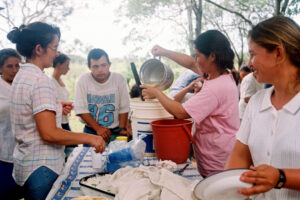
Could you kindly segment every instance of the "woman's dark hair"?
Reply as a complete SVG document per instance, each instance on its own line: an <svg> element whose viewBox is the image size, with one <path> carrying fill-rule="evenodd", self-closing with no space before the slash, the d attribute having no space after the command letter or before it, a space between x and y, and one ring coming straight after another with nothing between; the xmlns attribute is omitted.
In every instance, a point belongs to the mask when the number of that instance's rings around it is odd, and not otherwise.
<svg viewBox="0 0 300 200"><path fill-rule="evenodd" d="M219 71L222 72L226 71L226 69L233 69L234 65L234 53L228 40L220 31L216 30L209 30L199 35L195 41L194 40L195 47L198 51L208 57L213 53L215 56L215 63Z"/></svg>
<svg viewBox="0 0 300 200"><path fill-rule="evenodd" d="M88 67L90 67L91 63L91 59L97 60L101 58L103 56L105 56L107 60L108 63L110 64L109 56L108 55L104 50L98 48L94 48L96 49L93 49L89 52L87 60L88 60Z"/></svg>
<svg viewBox="0 0 300 200"><path fill-rule="evenodd" d="M4 64L5 62L8 58L13 57L17 58L21 60L21 56L18 54L16 50L9 48L4 49L0 50L0 69Z"/></svg>
<svg viewBox="0 0 300 200"><path fill-rule="evenodd" d="M285 50L288 57L294 65L300 69L300 26L296 22L291 19L287 17L281 16L275 16L259 23L250 30L248 34L248 38L259 45L266 49L267 51L271 52L278 46L282 46Z"/></svg>
<svg viewBox="0 0 300 200"><path fill-rule="evenodd" d="M68 60L70 60L70 59L67 55L60 53L60 55L59 55L54 59L53 64L54 69L56 67L58 63L62 64Z"/></svg>
<svg viewBox="0 0 300 200"><path fill-rule="evenodd" d="M46 49L49 43L53 41L55 35L57 35L60 40L60 31L58 27L50 25L46 23L40 22L36 22L26 25L22 25L18 28L16 27L11 31L7 34L7 38L13 43L16 43L16 48L19 53L23 56L27 58L31 58L33 55L35 46L39 44L40 44L42 48Z"/></svg>

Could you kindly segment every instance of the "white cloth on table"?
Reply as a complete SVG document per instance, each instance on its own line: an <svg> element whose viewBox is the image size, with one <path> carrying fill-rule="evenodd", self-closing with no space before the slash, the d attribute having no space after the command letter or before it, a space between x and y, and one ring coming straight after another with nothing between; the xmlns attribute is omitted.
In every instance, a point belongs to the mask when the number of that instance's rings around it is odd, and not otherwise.
<svg viewBox="0 0 300 200"><path fill-rule="evenodd" d="M115 200L146 200L151 199L156 200L190 200L194 199L193 194L193 189L195 185L198 181L193 181L175 174L165 169L160 169L156 167L147 167L142 165L137 168L128 167L120 169L113 174L110 181L112 187L111 191L116 194Z"/></svg>
<svg viewBox="0 0 300 200"><path fill-rule="evenodd" d="M253 96L251 98L246 109L241 126L237 134L237 139L241 142L249 147L249 148L254 166L265 164L270 165L276 168L281 168L300 169L300 125L300 92L289 101L282 109L278 110L275 109L271 102L271 96L275 88L273 87L259 91ZM265 199L280 200L284 199L295 200L300 200L300 191L292 190L283 188L279 190L273 189L268 192L258 195L256 199Z"/></svg>

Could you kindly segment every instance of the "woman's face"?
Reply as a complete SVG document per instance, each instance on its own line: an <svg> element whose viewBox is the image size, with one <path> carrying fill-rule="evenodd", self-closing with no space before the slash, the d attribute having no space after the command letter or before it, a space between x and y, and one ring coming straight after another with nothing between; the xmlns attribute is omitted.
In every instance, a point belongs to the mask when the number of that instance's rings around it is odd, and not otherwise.
<svg viewBox="0 0 300 200"><path fill-rule="evenodd" d="M69 70L69 66L70 60L69 59L67 60L63 63L62 64L58 63L56 67L57 68L59 68L59 70L62 75L66 75Z"/></svg>
<svg viewBox="0 0 300 200"><path fill-rule="evenodd" d="M263 47L259 45L250 39L248 41L249 48L250 58L248 66L253 68L254 72L254 75L259 83L268 83L272 84L274 80L278 75L279 71L279 67L277 64L277 54L276 50L269 52Z"/></svg>
<svg viewBox="0 0 300 200"><path fill-rule="evenodd" d="M200 53L196 48L195 51L195 57L196 61L199 66L201 72L204 73L210 73L211 67L210 68L211 62L210 57L207 58L203 53Z"/></svg>
<svg viewBox="0 0 300 200"><path fill-rule="evenodd" d="M19 67L20 59L16 57L10 57L6 59L3 65L3 66L0 67L0 70L2 74L2 79L11 84L15 76L19 70L20 66Z"/></svg>
<svg viewBox="0 0 300 200"><path fill-rule="evenodd" d="M53 65L53 62L55 58L56 57L60 54L59 53L57 49L59 44L59 40L57 35L55 35L54 38L51 43L48 44L47 48L46 48L42 57L44 66L42 67L46 68L49 67Z"/></svg>

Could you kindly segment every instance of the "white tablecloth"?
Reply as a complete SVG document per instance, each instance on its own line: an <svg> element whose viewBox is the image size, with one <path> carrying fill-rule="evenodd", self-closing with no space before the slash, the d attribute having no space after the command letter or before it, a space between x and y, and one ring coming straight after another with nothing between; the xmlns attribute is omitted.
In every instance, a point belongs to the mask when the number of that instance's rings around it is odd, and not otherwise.
<svg viewBox="0 0 300 200"><path fill-rule="evenodd" d="M77 147L69 157L64 169L62 173L55 182L53 186L46 199L49 200L69 200L75 197L83 195L80 190L79 180L82 178L96 173L103 172L96 169L92 168L92 159L91 152L92 148L88 147ZM199 182L202 178L198 172L196 168L195 169L189 160L188 162L186 162L191 164L185 169L182 175L183 176L190 179L199 180ZM156 157L145 157L143 165L148 166L155 166L158 161ZM179 164L178 167L180 169L185 166L186 163L182 164Z"/></svg>

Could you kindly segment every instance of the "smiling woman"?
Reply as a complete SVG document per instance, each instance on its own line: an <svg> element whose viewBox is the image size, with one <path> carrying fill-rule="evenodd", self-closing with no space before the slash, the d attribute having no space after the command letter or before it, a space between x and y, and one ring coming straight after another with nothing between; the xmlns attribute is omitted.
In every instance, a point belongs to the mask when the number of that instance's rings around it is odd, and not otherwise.
<svg viewBox="0 0 300 200"><path fill-rule="evenodd" d="M253 186L245 189L239 189L239 193L247 196L255 194L259 194L256 199L270 199L277 200L286 199L293 200L300 199L300 162L298 158L300 154L300 148L298 142L300 139L299 131L300 133L300 61L300 26L295 22L289 18L281 16L276 16L257 24L249 33L248 40L249 38L250 63L259 82L271 83L273 87L257 92L250 100L247 106L241 126L237 135L237 142L227 164L227 168L251 168L252 170L243 173L239 179L245 182L253 184Z"/></svg>

